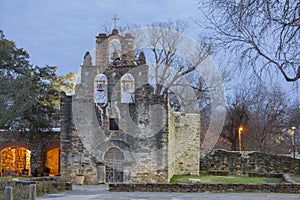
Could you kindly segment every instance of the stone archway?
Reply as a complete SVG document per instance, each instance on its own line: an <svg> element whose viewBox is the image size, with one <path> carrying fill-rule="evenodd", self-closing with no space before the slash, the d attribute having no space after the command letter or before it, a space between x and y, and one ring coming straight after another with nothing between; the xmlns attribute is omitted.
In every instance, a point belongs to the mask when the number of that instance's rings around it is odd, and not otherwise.
<svg viewBox="0 0 300 200"><path fill-rule="evenodd" d="M30 155L31 151L28 149L22 146L9 146L11 147L2 148L0 152L0 171L2 176L28 176L30 173Z"/></svg>
<svg viewBox="0 0 300 200"><path fill-rule="evenodd" d="M46 160L47 168L47 173L49 173L48 175L52 176L60 174L60 148L54 148L47 151L47 162Z"/></svg>
<svg viewBox="0 0 300 200"><path fill-rule="evenodd" d="M123 164L125 160L125 156L124 154L119 148L115 147L112 147L105 153L104 158L105 163L106 179L106 183L119 183L124 181L124 173Z"/></svg>

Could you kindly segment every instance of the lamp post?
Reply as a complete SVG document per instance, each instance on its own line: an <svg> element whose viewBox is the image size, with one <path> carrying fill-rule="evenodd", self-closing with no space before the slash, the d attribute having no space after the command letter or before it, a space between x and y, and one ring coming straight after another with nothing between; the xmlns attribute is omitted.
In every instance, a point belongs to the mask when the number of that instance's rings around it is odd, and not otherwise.
<svg viewBox="0 0 300 200"><path fill-rule="evenodd" d="M291 131L292 129L291 133L293 137L292 141L293 147L293 157L295 160L296 154L295 156L296 152L296 144L295 135L295 131L296 127L291 127Z"/></svg>
<svg viewBox="0 0 300 200"><path fill-rule="evenodd" d="M241 136L243 129L243 128L241 125L238 130L238 134L239 144L239 151L242 151L242 140Z"/></svg>

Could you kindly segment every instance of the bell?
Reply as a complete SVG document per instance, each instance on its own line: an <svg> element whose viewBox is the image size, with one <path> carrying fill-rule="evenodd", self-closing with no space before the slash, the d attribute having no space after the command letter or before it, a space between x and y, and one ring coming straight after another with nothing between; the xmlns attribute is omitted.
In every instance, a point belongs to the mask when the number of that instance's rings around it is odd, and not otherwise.
<svg viewBox="0 0 300 200"><path fill-rule="evenodd" d="M97 87L97 91L101 92L105 91L104 90L103 84L98 84Z"/></svg>
<svg viewBox="0 0 300 200"><path fill-rule="evenodd" d="M112 55L112 60L117 60L115 59L119 58L119 54L115 49Z"/></svg>

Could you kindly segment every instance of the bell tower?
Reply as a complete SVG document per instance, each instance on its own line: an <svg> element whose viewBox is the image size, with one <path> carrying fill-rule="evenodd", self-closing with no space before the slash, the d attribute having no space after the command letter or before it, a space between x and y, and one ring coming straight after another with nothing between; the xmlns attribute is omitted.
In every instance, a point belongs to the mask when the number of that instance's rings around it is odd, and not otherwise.
<svg viewBox="0 0 300 200"><path fill-rule="evenodd" d="M113 29L111 34L109 35L104 34L106 33L101 33L97 36L96 37L96 66L101 66L99 67L108 66L110 63L110 55L110 51L109 47L112 42L117 41L119 42L121 46L121 50L120 54L121 54L117 59L116 57L116 53L114 53L114 58L116 62L113 62L114 65L119 66L124 66L133 65L134 63L134 38L131 34L127 33L123 36L119 35L118 31L117 29Z"/></svg>

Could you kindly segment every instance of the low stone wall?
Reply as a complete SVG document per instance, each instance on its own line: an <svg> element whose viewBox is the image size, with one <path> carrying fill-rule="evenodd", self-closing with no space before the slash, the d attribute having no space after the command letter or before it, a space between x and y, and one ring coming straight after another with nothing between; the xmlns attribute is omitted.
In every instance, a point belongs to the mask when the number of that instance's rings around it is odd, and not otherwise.
<svg viewBox="0 0 300 200"><path fill-rule="evenodd" d="M36 184L36 191L37 195L41 195L53 193L56 193L68 190L72 190L72 186L69 181L61 177L37 177L35 178L28 178L18 179L16 178L12 179L6 178L2 178L0 181L0 199L5 199L5 193L4 195L5 187L8 186L12 186L13 199L28 199L29 195L30 187L31 184Z"/></svg>
<svg viewBox="0 0 300 200"><path fill-rule="evenodd" d="M294 159L290 157L285 156L273 155L263 153L255 152L242 152L234 151L216 150L208 151L202 150L200 160L200 171L209 172L226 172L229 174L249 174L253 173L270 174L277 174L284 173L295 174L300 175L300 159Z"/></svg>
<svg viewBox="0 0 300 200"><path fill-rule="evenodd" d="M276 193L300 193L300 184L152 184L109 184L109 191L112 192L177 192L182 193L180 192L186 193L215 192L256 192L271 193L269 192Z"/></svg>

